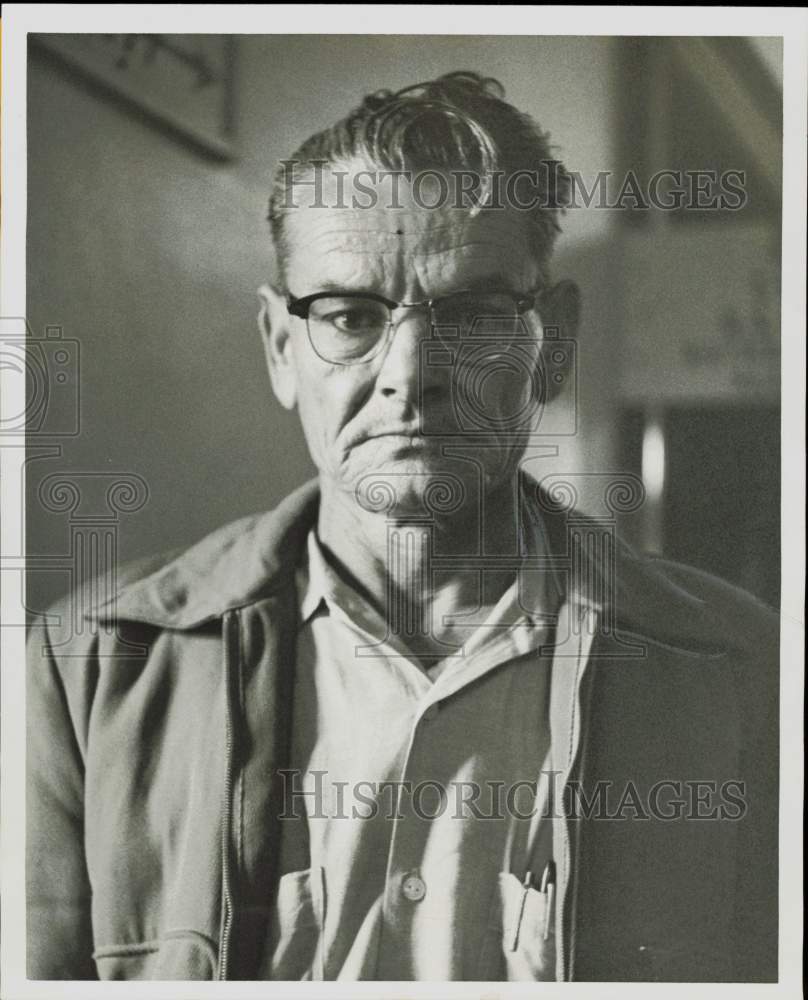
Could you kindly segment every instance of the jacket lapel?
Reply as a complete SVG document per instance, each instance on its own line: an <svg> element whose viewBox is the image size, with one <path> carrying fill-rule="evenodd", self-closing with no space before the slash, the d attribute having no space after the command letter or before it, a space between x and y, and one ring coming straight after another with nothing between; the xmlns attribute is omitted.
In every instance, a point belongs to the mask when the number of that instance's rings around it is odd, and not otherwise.
<svg viewBox="0 0 808 1000"><path fill-rule="evenodd" d="M553 789L556 794L561 793L561 802L555 801L553 809L553 856L556 862L557 885L555 921L556 929L556 975L559 982L567 979L572 932L574 927L576 831L563 816L563 790L575 768L581 747L583 721L581 701L581 685L589 663L589 652L597 623L597 611L587 603L573 597L564 603L559 612L551 668L549 721L550 725L552 767L554 774Z"/></svg>
<svg viewBox="0 0 808 1000"><path fill-rule="evenodd" d="M86 616L100 624L116 620L136 621L168 629L191 629L220 618L227 612L259 601L289 586L300 551L310 527L316 522L320 494L315 480L299 488L273 510L228 524L149 575L119 588L116 594Z"/></svg>

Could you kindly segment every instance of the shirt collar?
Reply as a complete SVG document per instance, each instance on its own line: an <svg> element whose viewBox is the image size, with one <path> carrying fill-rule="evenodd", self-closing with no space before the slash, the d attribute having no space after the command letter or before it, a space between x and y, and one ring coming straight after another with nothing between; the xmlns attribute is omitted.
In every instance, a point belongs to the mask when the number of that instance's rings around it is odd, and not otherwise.
<svg viewBox="0 0 808 1000"><path fill-rule="evenodd" d="M523 514L520 520L519 545L519 556L534 563L530 566L519 566L516 580L503 594L490 616L492 621L507 618L526 617L537 625L547 623L556 612L564 594L554 563L550 558L549 539L540 513L530 501L529 492L522 490ZM295 572L301 624L306 624L323 605L337 606L348 612L359 610L356 603L362 600L351 587L343 581L328 563L317 536L316 526L312 526L309 531L303 559ZM535 562L542 559L548 560L546 565L536 569Z"/></svg>
<svg viewBox="0 0 808 1000"><path fill-rule="evenodd" d="M299 598L299 608L301 624L306 624L314 615L326 599L331 572L327 565L318 540L315 526L309 530L303 561L296 571L296 582Z"/></svg>
<svg viewBox="0 0 808 1000"><path fill-rule="evenodd" d="M299 607L291 586L311 525L317 522L320 489L312 481L290 495L274 510L226 525L182 553L171 553L147 564L128 567L103 583L112 595L98 604L94 596L102 581L93 581L94 592L80 596L89 606L83 617L92 622L109 624L115 621L143 622L155 627L188 630L221 618L226 612L267 600L290 600L290 611ZM776 629L778 620L774 613L761 623L761 604L704 573L659 560L639 557L616 537L607 559L602 546L584 546L580 553L580 568L573 574L568 567L571 557L569 513L526 475L523 490L525 512L535 531L545 531L550 541L545 567L555 569L560 591L566 602L596 609L604 604L610 609L614 629L691 652L721 653L757 642L760 627ZM600 531L599 523L574 512L579 530Z"/></svg>

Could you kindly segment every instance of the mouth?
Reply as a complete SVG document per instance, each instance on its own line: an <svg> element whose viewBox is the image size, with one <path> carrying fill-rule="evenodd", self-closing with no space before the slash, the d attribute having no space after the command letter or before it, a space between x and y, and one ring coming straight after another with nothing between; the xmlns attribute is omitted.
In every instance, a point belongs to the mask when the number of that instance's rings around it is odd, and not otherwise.
<svg viewBox="0 0 808 1000"><path fill-rule="evenodd" d="M388 455L410 453L425 453L433 449L438 442L434 435L425 434L421 426L395 426L371 431L359 438L351 447L364 447L375 448Z"/></svg>
<svg viewBox="0 0 808 1000"><path fill-rule="evenodd" d="M422 450L432 448L445 442L445 437L441 437L439 426L420 419L413 422L407 422L384 424L380 422L374 427L355 432L346 439L343 446L347 452L359 447L375 444L377 448L404 450ZM454 429L450 423L448 430Z"/></svg>
<svg viewBox="0 0 808 1000"><path fill-rule="evenodd" d="M387 430L389 431L377 432L367 436L366 441L385 441L400 447L416 448L426 446L430 439L424 436L420 430Z"/></svg>
<svg viewBox="0 0 808 1000"><path fill-rule="evenodd" d="M403 438L414 441L423 440L424 436L422 425L406 426L401 425L372 431L365 435L363 440L373 440L383 438Z"/></svg>

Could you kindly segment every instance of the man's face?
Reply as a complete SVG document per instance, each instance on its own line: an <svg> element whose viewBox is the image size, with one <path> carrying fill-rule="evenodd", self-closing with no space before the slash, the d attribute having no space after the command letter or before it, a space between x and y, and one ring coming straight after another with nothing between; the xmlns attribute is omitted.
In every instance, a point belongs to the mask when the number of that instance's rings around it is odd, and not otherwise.
<svg viewBox="0 0 808 1000"><path fill-rule="evenodd" d="M279 296L269 294L267 303L269 368L276 393L285 407L297 406L311 456L321 475L339 489L354 492L370 476L390 483L402 511L417 508L428 484L440 473L450 472L470 487L472 479L482 478L486 493L510 477L522 449L512 443L513 417L531 388L523 339L517 363L492 346L473 351L474 365L446 364L447 357L469 356L453 339L445 340L451 354L442 353L439 364L428 364L420 346L432 335L428 310L400 310L393 314L394 328L388 346L370 361L348 365L330 364L314 353L304 319L289 316ZM419 207L402 192L401 208L363 208L310 207L294 209L287 218L287 288L297 298L328 290L374 292L396 302L413 303L459 291L497 288L525 293L537 287L538 268L528 251L526 220L513 210L488 211L472 216L467 209ZM482 414L486 447L479 447L480 426L475 427L477 447L468 449L469 424L458 409L458 392ZM535 311L525 315L521 336L533 336L536 361L541 324ZM450 443L470 453L479 468L444 453Z"/></svg>

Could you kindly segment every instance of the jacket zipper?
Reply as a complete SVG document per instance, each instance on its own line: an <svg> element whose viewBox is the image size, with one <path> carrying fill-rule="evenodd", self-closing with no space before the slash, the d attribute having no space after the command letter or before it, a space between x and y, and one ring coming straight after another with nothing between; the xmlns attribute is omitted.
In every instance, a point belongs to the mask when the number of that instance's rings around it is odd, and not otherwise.
<svg viewBox="0 0 808 1000"><path fill-rule="evenodd" d="M225 612L223 620L223 647L225 690L225 758L221 850L222 878L222 912L219 953L218 980L228 980L230 948L235 907L233 877L231 868L232 812L234 781L233 776L235 751L233 690L239 668L239 632L240 624L237 611Z"/></svg>

